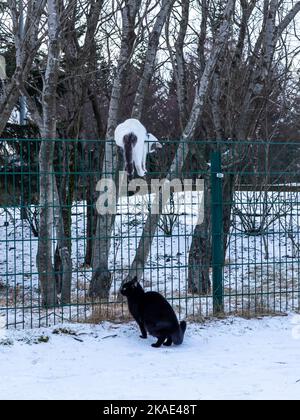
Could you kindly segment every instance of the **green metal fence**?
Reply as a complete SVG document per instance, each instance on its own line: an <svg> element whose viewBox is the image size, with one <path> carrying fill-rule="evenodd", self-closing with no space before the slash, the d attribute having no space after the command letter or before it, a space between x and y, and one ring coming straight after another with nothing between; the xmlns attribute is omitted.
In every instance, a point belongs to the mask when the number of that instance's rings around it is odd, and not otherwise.
<svg viewBox="0 0 300 420"><path fill-rule="evenodd" d="M102 235L97 237L99 218L96 204L99 196L96 187L99 180L107 177L118 182L119 169L122 169L122 154L117 149L111 171L103 162L106 147L115 148L114 143L99 141L48 140L52 146L48 161L54 163L44 178L40 168L40 156L41 140L0 139L0 323L2 327L27 327L42 326L67 321L80 322L127 318L127 307L118 294L121 283L136 270L142 275L142 283L146 290L157 290L167 298L182 318L198 319L222 313L242 315L269 314L299 310L300 294L300 164L300 142L276 141L195 141L186 143L179 149L180 141L164 141L162 150L148 156L144 189L138 195L128 191L128 180L117 201L117 212L110 220L102 215ZM168 176L171 181L178 177L187 188L182 192L172 189L168 200L157 217L152 218L154 194L151 185ZM91 294L91 283L99 270L99 264L94 263L97 243L103 257L103 247L107 247L107 281L99 294ZM47 244L47 258L52 272L42 273L36 260L39 246ZM54 282L55 304L45 306L45 282ZM48 213L47 235L41 236L40 216L44 210ZM41 200L41 183L44 179L51 184L46 203ZM142 266L133 264L138 248L146 257ZM64 264L62 249L69 251L71 265ZM107 230L103 235L103 223L107 223ZM187 155L182 167L180 157ZM155 232L152 239L151 229Z"/></svg>

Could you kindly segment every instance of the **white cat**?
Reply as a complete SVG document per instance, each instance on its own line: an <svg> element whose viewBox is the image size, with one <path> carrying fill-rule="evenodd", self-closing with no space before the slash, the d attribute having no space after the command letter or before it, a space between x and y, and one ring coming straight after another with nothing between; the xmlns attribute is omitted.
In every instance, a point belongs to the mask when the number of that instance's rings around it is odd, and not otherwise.
<svg viewBox="0 0 300 420"><path fill-rule="evenodd" d="M147 132L146 128L136 119L129 119L117 126L115 133L115 138L116 144L124 150L124 153L126 166L125 168L129 176L134 176L134 165L139 176L143 177L146 173L146 164L147 154L155 152L156 149L163 148L156 137Z"/></svg>

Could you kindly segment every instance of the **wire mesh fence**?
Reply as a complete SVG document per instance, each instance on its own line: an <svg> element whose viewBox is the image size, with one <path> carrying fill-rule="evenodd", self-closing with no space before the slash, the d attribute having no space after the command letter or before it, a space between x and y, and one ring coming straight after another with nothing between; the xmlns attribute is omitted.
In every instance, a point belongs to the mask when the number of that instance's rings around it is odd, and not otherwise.
<svg viewBox="0 0 300 420"><path fill-rule="evenodd" d="M220 313L246 315L279 313L299 309L300 292L299 283L300 221L299 194L300 186L300 143L285 142L211 141L167 141L163 143L163 149L147 156L147 176L124 181L122 155L112 142L98 141L2 139L0 143L0 320L3 327L27 327L41 326L67 321L79 322L127 318L127 309L118 292L122 282L138 273L145 290L157 290L169 300L181 318L198 319ZM159 205L156 214L153 206L166 177L172 183L167 200ZM115 213L99 214L97 204L103 195L105 207L115 207ZM106 179L110 181L103 189L98 181ZM42 144L50 146L45 154L42 150ZM105 196L113 187L114 194ZM110 197L116 198L109 204ZM110 162L105 156L111 155Z"/></svg>

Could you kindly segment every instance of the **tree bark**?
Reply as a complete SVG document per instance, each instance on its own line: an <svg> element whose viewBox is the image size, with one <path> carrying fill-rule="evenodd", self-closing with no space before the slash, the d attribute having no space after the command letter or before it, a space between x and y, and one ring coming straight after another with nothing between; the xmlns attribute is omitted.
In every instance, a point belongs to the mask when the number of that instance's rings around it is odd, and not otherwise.
<svg viewBox="0 0 300 420"><path fill-rule="evenodd" d="M70 304L71 300L72 267L71 250L70 244L71 232L65 232L66 226L70 226L69 214L67 222L64 218L63 211L61 207L61 198L57 189L56 181L54 179L54 192L53 196L54 216L54 227L56 231L57 248L56 249L56 260L59 256L58 262L59 261L58 265L55 269L56 279L58 278L59 282L56 281L57 292L61 294L61 304L63 305ZM66 210L70 212L71 208Z"/></svg>
<svg viewBox="0 0 300 420"><path fill-rule="evenodd" d="M188 27L189 19L190 4L190 0L182 0L181 4L182 8L182 12L178 37L175 43L175 53L173 53L172 48L170 44L169 38L170 34L169 23L169 18L166 30L166 40L172 65L172 67L175 79L176 85L177 100L178 104L180 119L181 130L183 131L188 121L188 98L187 89L186 66L184 55L184 43Z"/></svg>
<svg viewBox="0 0 300 420"><path fill-rule="evenodd" d="M37 51L40 45L40 40L38 39L40 20L47 0L31 0L27 2L27 14L25 24L24 37L21 41L20 34L19 10L15 1L9 0L8 5L12 17L14 38L16 49L16 68L12 79L8 84L3 95L0 99L0 135L5 127L20 96L20 87L22 87L27 80Z"/></svg>
<svg viewBox="0 0 300 420"><path fill-rule="evenodd" d="M236 179L236 174L226 174L225 179L223 185L223 241L224 259L225 259L228 247L228 238L230 233L231 223L232 210L234 198Z"/></svg>
<svg viewBox="0 0 300 420"><path fill-rule="evenodd" d="M163 0L161 8L158 14L152 31L150 35L149 40L143 72L142 76L139 83L135 97L134 102L132 113L132 118L141 119L142 115L144 100L147 88L149 86L154 70L157 51L162 30L165 23L168 15L170 12L175 0Z"/></svg>
<svg viewBox="0 0 300 420"><path fill-rule="evenodd" d="M117 186L118 173L121 168L121 162L118 156L118 149L113 141L114 135L114 131L118 122L122 90L126 73L134 47L135 37L135 26L136 16L142 0L126 0L124 8L122 10L122 38L117 70L113 85L109 108L106 138L105 152L102 170L102 177L113 180ZM97 224L93 247L93 256L92 261L93 273L89 293L92 298L98 297L104 299L108 299L111 283L111 274L109 270L108 262L111 243L111 237L112 227L115 219L115 215L109 214L97 214Z"/></svg>
<svg viewBox="0 0 300 420"><path fill-rule="evenodd" d="M40 184L40 198L39 200L40 206L39 234L37 256L37 268L39 276L39 280L41 289L42 301L43 306L48 307L54 307L57 303L57 296L55 276L52 258L53 234L53 192L54 188L53 183L53 173L54 169L52 164L53 158L54 142L45 140L41 143L39 155L39 163L40 176L39 180Z"/></svg>
<svg viewBox="0 0 300 420"><path fill-rule="evenodd" d="M211 199L210 178L208 174L204 179L204 218L202 222L199 222L195 228L189 253L188 268L188 291L193 294L205 295L209 294L211 287L210 275L211 259L211 208L210 203Z"/></svg>
<svg viewBox="0 0 300 420"><path fill-rule="evenodd" d="M56 135L56 91L57 87L60 53L60 42L59 38L60 34L59 9L62 3L58 0L48 0L48 35L49 39L48 46L48 57L43 89L42 103L43 111L43 116L42 139L39 158L40 166L40 234L38 243L37 260L38 273L42 292L42 300L45 307L54 307L58 302L57 291L52 252L53 240L54 216L57 220L57 211L61 212L60 205L57 201L57 189L53 165L54 151L54 147ZM64 273L68 271L70 266L71 262L64 259L62 263L62 269Z"/></svg>

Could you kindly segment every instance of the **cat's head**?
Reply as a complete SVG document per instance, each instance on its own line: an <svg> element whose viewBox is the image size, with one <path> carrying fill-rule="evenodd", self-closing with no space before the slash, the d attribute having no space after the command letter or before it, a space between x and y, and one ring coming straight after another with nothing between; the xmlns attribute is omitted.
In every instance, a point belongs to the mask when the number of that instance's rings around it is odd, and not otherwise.
<svg viewBox="0 0 300 420"><path fill-rule="evenodd" d="M155 136L150 133L148 133L148 141L150 142L149 147L150 148L149 153L153 153L159 149L163 149L161 148L163 147L159 141Z"/></svg>
<svg viewBox="0 0 300 420"><path fill-rule="evenodd" d="M137 277L134 278L134 279L124 284L121 288L120 293L124 296L129 296L136 292L138 292L143 291L143 290L137 279Z"/></svg>

